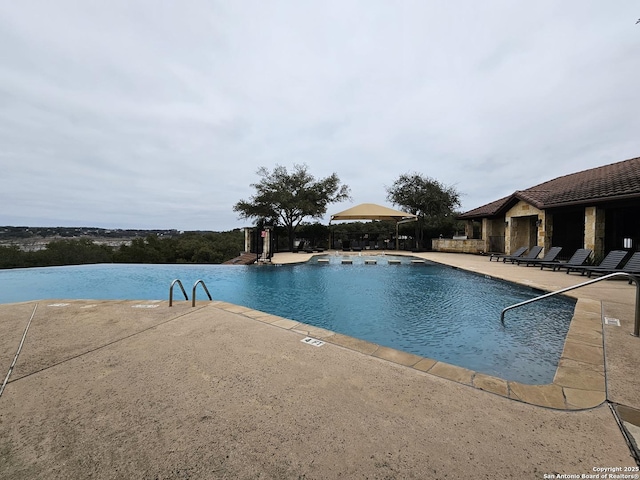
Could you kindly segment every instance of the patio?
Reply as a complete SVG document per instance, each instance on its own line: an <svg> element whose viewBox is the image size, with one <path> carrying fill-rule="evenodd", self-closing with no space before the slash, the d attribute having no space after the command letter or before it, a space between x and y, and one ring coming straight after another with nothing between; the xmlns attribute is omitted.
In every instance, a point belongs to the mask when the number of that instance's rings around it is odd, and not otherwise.
<svg viewBox="0 0 640 480"><path fill-rule="evenodd" d="M604 282L575 291L586 300L601 303L605 316L619 318L621 326L603 326L607 403L587 410L569 411L538 407L400 364L396 351L361 352L357 339L329 340L331 332L223 302L201 303L193 309L187 301L168 309L167 302L40 300L18 362L0 401L0 470L6 478L489 478L544 478L544 474L597 474L596 467L636 467L608 403L639 409L639 339L631 336L635 289L624 282ZM488 261L484 256L426 253L417 256L551 291L579 282L583 277ZM31 303L0 305L0 364L8 368L35 304ZM310 254L276 254L275 262L304 261ZM321 347L301 340L326 336L327 340Z"/></svg>

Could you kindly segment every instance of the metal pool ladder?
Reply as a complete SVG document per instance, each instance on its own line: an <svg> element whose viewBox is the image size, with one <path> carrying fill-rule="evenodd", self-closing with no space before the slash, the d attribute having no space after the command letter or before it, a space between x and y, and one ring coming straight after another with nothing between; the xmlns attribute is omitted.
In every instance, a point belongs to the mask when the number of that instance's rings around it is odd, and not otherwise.
<svg viewBox="0 0 640 480"><path fill-rule="evenodd" d="M192 307L195 307L196 301L196 289L199 284L201 284L210 301L212 301L212 297L207 287L203 280L199 279L194 283L192 291ZM169 293L169 307L171 307L173 303L173 289L176 283L179 286L186 300L188 300L188 297L182 283L179 279L176 279L171 282Z"/></svg>
<svg viewBox="0 0 640 480"><path fill-rule="evenodd" d="M553 296L560 294L585 286L596 283L600 281L615 277L627 277L630 281L634 281L636 285L636 292L635 315L634 329L633 336L640 337L640 277L624 272L616 272L569 287L556 291L528 300L507 307L502 310L500 320L504 326L504 316L507 311L513 309Z"/></svg>

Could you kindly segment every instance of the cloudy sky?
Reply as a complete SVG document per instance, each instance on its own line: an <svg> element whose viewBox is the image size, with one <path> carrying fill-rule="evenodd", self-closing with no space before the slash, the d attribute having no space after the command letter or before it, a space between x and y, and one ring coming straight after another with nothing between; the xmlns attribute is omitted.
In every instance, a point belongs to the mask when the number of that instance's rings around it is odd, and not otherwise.
<svg viewBox="0 0 640 480"><path fill-rule="evenodd" d="M386 190L400 174L418 172L458 189L465 211L557 176L640 156L640 9L637 0L543 0L532 2L505 0L296 1L132 0L0 0L0 225L77 226L226 230L251 224L231 210L236 201L251 197L260 166L306 164L317 179L335 172L351 189L353 201L329 206L328 215L365 201L387 205Z"/></svg>

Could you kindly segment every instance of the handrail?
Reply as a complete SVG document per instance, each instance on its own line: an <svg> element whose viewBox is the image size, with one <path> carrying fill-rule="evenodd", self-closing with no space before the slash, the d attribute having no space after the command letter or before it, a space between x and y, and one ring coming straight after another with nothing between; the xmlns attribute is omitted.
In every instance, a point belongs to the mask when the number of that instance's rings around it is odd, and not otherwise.
<svg viewBox="0 0 640 480"><path fill-rule="evenodd" d="M538 297L515 304L507 307L502 310L500 319L504 326L504 316L507 311L540 300L563 293L610 278L623 276L635 281L636 287L636 302L634 330L633 335L637 337L640 336L640 277L624 272L615 272L579 284L556 291L542 295Z"/></svg>
<svg viewBox="0 0 640 480"><path fill-rule="evenodd" d="M169 295L169 307L171 307L173 302L173 288L176 283L178 284L185 298L185 300L189 300L186 292L183 286L181 281L178 279L174 279L170 286Z"/></svg>
<svg viewBox="0 0 640 480"><path fill-rule="evenodd" d="M205 291L210 301L212 301L212 297L207 288L206 285L203 280L199 279L195 283L192 290L192 307L195 307L196 299L196 288L198 284L201 284Z"/></svg>

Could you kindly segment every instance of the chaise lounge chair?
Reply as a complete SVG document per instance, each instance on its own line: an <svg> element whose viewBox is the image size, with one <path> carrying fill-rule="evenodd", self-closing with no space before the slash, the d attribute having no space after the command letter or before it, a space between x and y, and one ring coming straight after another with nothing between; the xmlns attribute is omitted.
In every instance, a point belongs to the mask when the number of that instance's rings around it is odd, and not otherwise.
<svg viewBox="0 0 640 480"><path fill-rule="evenodd" d="M609 273L622 272L632 274L640 274L640 252L635 252L626 263L623 267L612 268L608 269L600 266L595 266L587 268L586 272L589 278L594 273L600 274L604 275Z"/></svg>
<svg viewBox="0 0 640 480"><path fill-rule="evenodd" d="M567 268L567 273L576 272L580 272L582 276L589 269L599 268L606 269L614 269L618 268L623 261L627 254L627 252L623 250L615 250L609 252L601 262L598 266L588 265L574 266Z"/></svg>
<svg viewBox="0 0 640 480"><path fill-rule="evenodd" d="M536 259L542 250L543 247L537 245L532 247L526 255L517 257L506 257L502 259L504 264L508 259L513 264L515 261L520 260L522 261L527 260L532 260Z"/></svg>
<svg viewBox="0 0 640 480"><path fill-rule="evenodd" d="M564 268L569 268L577 266L584 265L591 254L593 250L581 248L576 251L567 262L563 263L555 262L550 262L540 263L541 269L542 270L546 267L552 268L554 272L556 270L560 271Z"/></svg>
<svg viewBox="0 0 640 480"><path fill-rule="evenodd" d="M495 258L497 262L499 259L508 258L513 258L520 257L526 252L527 248L528 247L521 247L515 251L512 255L510 254L491 254L489 259L490 261Z"/></svg>
<svg viewBox="0 0 640 480"><path fill-rule="evenodd" d="M521 258L514 260L518 265L523 264L527 267L531 265L538 265L544 262L547 263L557 262L558 263L556 259L563 247L551 247L542 259L531 259ZM514 261L511 262L514 263Z"/></svg>

